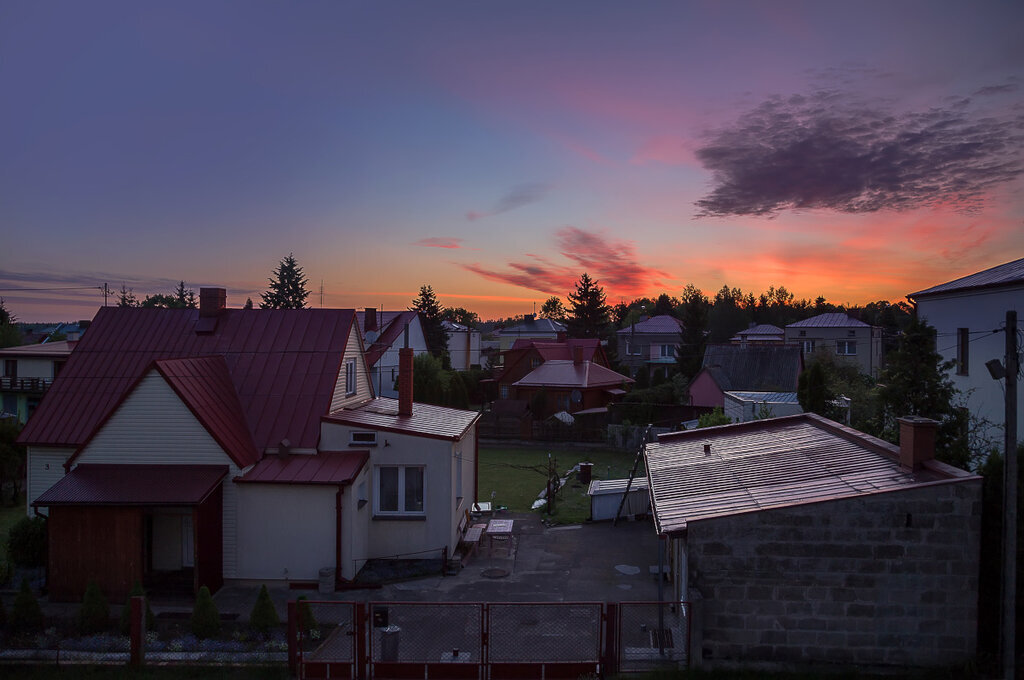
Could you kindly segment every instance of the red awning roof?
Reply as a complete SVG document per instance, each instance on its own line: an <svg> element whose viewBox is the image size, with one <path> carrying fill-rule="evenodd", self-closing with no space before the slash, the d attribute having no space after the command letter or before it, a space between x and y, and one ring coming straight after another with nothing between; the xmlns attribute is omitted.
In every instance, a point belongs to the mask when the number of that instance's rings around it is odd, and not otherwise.
<svg viewBox="0 0 1024 680"><path fill-rule="evenodd" d="M457 441L461 439L480 417L478 412L414 402L411 416L402 416L398 414L398 400L387 398L376 398L354 408L341 409L324 417L323 421L339 423L381 431L417 435L430 438Z"/></svg>
<svg viewBox="0 0 1024 680"><path fill-rule="evenodd" d="M267 456L262 459L248 472L235 480L236 482L290 484L335 485L350 484L359 473L369 458L369 452L364 450L336 452L321 452L315 455L292 455L285 457Z"/></svg>
<svg viewBox="0 0 1024 680"><path fill-rule="evenodd" d="M80 464L37 498L32 505L36 507L63 505L178 506L187 506L199 504L218 486L227 473L229 467L222 465L138 465Z"/></svg>

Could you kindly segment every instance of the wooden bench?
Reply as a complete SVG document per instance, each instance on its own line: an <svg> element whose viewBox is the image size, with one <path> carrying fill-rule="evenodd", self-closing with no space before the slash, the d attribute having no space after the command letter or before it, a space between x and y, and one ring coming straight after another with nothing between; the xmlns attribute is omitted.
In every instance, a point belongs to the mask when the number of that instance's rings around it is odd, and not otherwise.
<svg viewBox="0 0 1024 680"><path fill-rule="evenodd" d="M465 547L462 561L463 567L467 564L475 552L481 540L485 525L483 526L474 526L467 529L465 534L462 539L462 543Z"/></svg>

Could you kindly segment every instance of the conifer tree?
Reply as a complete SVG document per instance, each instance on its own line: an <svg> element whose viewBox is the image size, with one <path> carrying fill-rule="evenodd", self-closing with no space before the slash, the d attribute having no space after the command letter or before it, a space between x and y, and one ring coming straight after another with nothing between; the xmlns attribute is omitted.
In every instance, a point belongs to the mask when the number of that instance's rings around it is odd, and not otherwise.
<svg viewBox="0 0 1024 680"><path fill-rule="evenodd" d="M568 320L567 319L569 336L576 338L600 338L608 328L610 319L610 309L606 302L605 293L596 280L591 279L587 273L583 273L576 285L576 289L568 295L570 304Z"/></svg>
<svg viewBox="0 0 1024 680"><path fill-rule="evenodd" d="M447 335L442 324L444 317L444 311L430 285L422 285L419 294L414 300L410 310L415 311L419 314L421 325L428 348L433 356L442 358L443 364L447 348Z"/></svg>
<svg viewBox="0 0 1024 680"><path fill-rule="evenodd" d="M306 286L308 281L291 252L287 257L283 258L268 280L269 284L268 290L261 294L262 300L260 307L264 309L302 309L306 307L306 300L310 293Z"/></svg>

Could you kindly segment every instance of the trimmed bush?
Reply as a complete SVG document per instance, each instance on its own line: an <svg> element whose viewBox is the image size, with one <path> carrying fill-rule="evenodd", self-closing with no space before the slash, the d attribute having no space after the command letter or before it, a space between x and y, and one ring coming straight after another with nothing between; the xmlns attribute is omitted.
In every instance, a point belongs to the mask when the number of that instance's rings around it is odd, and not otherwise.
<svg viewBox="0 0 1024 680"><path fill-rule="evenodd" d="M7 627L7 613L1 597L0 600L0 636Z"/></svg>
<svg viewBox="0 0 1024 680"><path fill-rule="evenodd" d="M202 586L198 594L191 618L191 631L198 638L202 639L216 637L220 632L221 627L220 616L207 586Z"/></svg>
<svg viewBox="0 0 1024 680"><path fill-rule="evenodd" d="M299 620L299 626L302 631L310 631L314 630L318 627L318 623L315 618L311 606L308 602L306 596L302 595L297 598L297 605Z"/></svg>
<svg viewBox="0 0 1024 680"><path fill-rule="evenodd" d="M141 583L136 580L121 612L119 628L123 635L129 635L131 626L131 598L135 596L142 596L146 597L145 604L145 618L147 630L152 630L155 624L155 619L145 592Z"/></svg>
<svg viewBox="0 0 1024 680"><path fill-rule="evenodd" d="M20 520L10 529L7 547L9 559L17 566L28 568L44 567L46 563L47 536L45 519L41 517L25 517Z"/></svg>
<svg viewBox="0 0 1024 680"><path fill-rule="evenodd" d="M77 622L80 634L87 635L103 632L109 628L110 622L110 615L108 602L99 587L94 581L90 581L87 585L79 611Z"/></svg>
<svg viewBox="0 0 1024 680"><path fill-rule="evenodd" d="M11 633L15 635L23 635L36 633L44 629L45 621L40 605L31 590L27 579L23 579L19 592L15 598L12 609L10 625Z"/></svg>
<svg viewBox="0 0 1024 680"><path fill-rule="evenodd" d="M252 629L260 633L268 633L272 630L280 625L280 620L267 589L266 584L262 585L257 598L250 615L249 624Z"/></svg>

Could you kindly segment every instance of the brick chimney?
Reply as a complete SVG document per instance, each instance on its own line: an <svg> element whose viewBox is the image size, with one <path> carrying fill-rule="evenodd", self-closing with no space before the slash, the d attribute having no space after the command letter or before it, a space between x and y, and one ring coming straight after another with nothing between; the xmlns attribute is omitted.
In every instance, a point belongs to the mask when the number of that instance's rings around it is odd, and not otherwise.
<svg viewBox="0 0 1024 680"><path fill-rule="evenodd" d="M938 421L918 416L905 416L897 419L900 424L900 460L901 466L913 471L921 468L924 462L934 459L936 434Z"/></svg>
<svg viewBox="0 0 1024 680"><path fill-rule="evenodd" d="M583 363L583 349L580 345L573 346L573 358L574 364L579 365Z"/></svg>
<svg viewBox="0 0 1024 680"><path fill-rule="evenodd" d="M363 328L364 333L377 330L377 316L375 308L365 308Z"/></svg>
<svg viewBox="0 0 1024 680"><path fill-rule="evenodd" d="M220 312L226 308L226 289L222 288L200 288L200 297L199 318L214 318L218 316Z"/></svg>
<svg viewBox="0 0 1024 680"><path fill-rule="evenodd" d="M414 350L409 347L399 348L399 399L398 416L411 416L413 409L413 374Z"/></svg>

